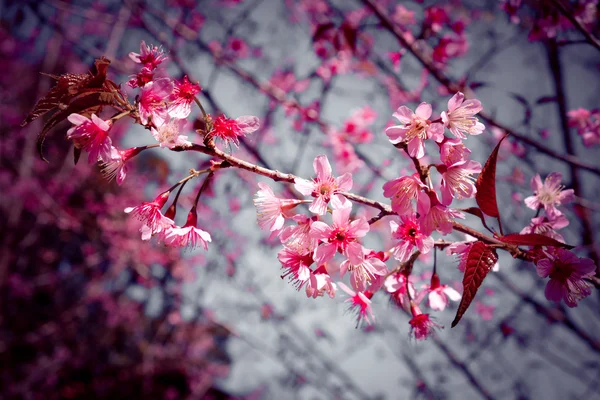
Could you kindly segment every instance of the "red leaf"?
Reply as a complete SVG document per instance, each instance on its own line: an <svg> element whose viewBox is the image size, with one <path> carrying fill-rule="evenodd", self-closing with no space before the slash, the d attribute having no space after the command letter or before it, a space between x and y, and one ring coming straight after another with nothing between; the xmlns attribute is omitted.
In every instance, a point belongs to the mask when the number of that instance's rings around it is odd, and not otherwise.
<svg viewBox="0 0 600 400"><path fill-rule="evenodd" d="M575 247L558 241L552 238L539 234L531 233L533 234L510 234L503 236L498 236L497 239L505 243L518 246L548 246L561 247L569 249Z"/></svg>
<svg viewBox="0 0 600 400"><path fill-rule="evenodd" d="M494 249L491 248L481 241L478 241L472 244L468 252L465 256L467 258L463 280L463 294L454 320L451 325L452 327L456 326L470 305L483 281L488 273L497 261L498 257Z"/></svg>
<svg viewBox="0 0 600 400"><path fill-rule="evenodd" d="M497 204L496 195L496 167L498 151L502 142L507 136L506 134L498 143L490 155L486 163L478 177L476 184L477 191L476 196L476 201L480 209L486 214L499 219L500 216Z"/></svg>

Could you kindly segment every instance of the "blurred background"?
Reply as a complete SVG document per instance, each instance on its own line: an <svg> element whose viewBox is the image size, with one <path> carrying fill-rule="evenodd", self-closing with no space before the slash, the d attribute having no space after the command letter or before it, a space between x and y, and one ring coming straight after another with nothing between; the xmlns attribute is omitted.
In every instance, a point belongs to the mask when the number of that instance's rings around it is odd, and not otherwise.
<svg viewBox="0 0 600 400"><path fill-rule="evenodd" d="M575 189L575 202L564 208L571 224L560 232L580 255L598 260L600 120L598 109L600 53L597 1L359 1L326 0L0 1L0 394L0 399L183 398L297 399L600 399L600 295L597 289L574 310L547 301L535 267L501 254L498 271L490 274L459 327L449 329L456 305L434 317L445 327L423 344L410 339L408 317L381 292L372 297L376 324L356 327L355 317L346 311L343 295L310 299L280 277L279 243L257 227L252 199L262 178L232 169L221 172L202 199L199 225L213 235L209 250L183 251L140 240L139 225L122 211L154 198L193 169L207 168L208 156L152 149L135 158L123 186L104 180L97 167L82 160L74 166L72 144L64 138L68 123L59 124L48 136L43 148L48 164L39 158L35 141L44 124L43 117L21 129L25 116L55 82L45 74L84 73L92 69L94 59L104 56L111 60L109 75L134 98L138 94L125 83L140 68L127 55L140 50L140 42L162 46L168 56L167 74L201 82L203 104L211 114L258 115L262 128L231 151L238 157L277 170L312 178L312 160L319 154L327 153L336 174L353 172L355 192L383 202L382 184L412 171L412 163L390 144L383 132L397 106L413 108L423 100L433 104L434 116L443 111L456 86L473 91L484 107L486 132L467 141L473 158L483 164L505 130L513 134L502 147L498 167L498 189L505 231L518 232L536 215L522 203L532 193L528 182L537 173L562 172L564 186ZM112 141L122 148L155 143L149 132L122 119L111 131ZM454 259L440 252L437 271L443 281L459 289L462 276ZM377 250L390 247L387 221L374 224L366 245ZM423 255L415 265L415 286L428 283L433 259ZM590 127L581 128L567 113L582 108L592 112ZM202 116L195 107L189 119L189 140L201 142L193 130L194 119ZM182 193L181 204L190 207L196 192L192 186ZM416 44L417 55L400 45L397 35ZM467 225L480 228L477 218L467 217ZM277 193L284 193L284 185L269 182ZM358 208L358 215L373 216L373 211ZM372 12L372 4L384 11L383 17ZM464 240L457 232L449 239Z"/></svg>

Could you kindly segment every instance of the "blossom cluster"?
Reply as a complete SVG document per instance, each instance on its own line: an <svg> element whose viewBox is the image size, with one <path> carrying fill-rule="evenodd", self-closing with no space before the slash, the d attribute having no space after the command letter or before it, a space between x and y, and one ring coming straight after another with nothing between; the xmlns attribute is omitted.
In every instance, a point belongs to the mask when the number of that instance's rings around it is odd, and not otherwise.
<svg viewBox="0 0 600 400"><path fill-rule="evenodd" d="M390 180L383 185L383 197L390 199L391 207L352 194L354 172L364 163L354 150L355 145L371 142L373 135L370 127L377 118L376 112L368 107L357 110L344 123L342 128L328 131L328 141L342 174L335 177L327 155L318 155L313 162L315 178L307 179L290 175L283 180L292 183L299 196L279 198L268 184L261 182L254 200L260 227L279 239L282 247L278 255L284 274L298 290L303 289L308 297L335 296L339 287L348 295L347 301L360 322L374 323L371 298L381 289L391 301L411 316L410 325L415 339L426 339L438 325L428 313L421 312L423 299L431 310L442 311L453 301L461 301L461 294L451 286L442 283L434 265L429 282L416 289L412 269L417 258L430 253L438 246L460 257L459 269L464 270L472 242L436 242L436 237L453 233L457 218L464 218L463 213L453 207L453 203L477 197L476 175L482 172L481 163L470 159L471 151L466 144L469 137L483 134L485 127L476 116L482 109L481 102L457 92L448 100L447 107L434 119L432 105L422 101L414 111L403 104L391 115L399 122L384 129L389 141L412 161L416 172ZM67 135L78 148L87 151L89 163L100 161L105 174L121 184L126 174L126 161L150 147L159 147L177 151L196 149L222 159L203 171L191 170L189 175L151 201L124 210L141 222L140 231L143 241L154 237L167 246L208 248L212 235L198 226L197 202L216 170L231 166L242 168L279 180L278 172L258 167L216 151L215 139L239 147L244 137L260 128L258 118L245 115L232 120L221 114L215 118L205 112L197 96L203 89L186 76L179 80L170 79L162 68L166 57L160 48L141 43L140 54L131 52L130 58L142 67L127 84L140 92L130 109L104 121L96 113L88 116L73 113L68 119L73 125ZM570 251L550 246L538 246L529 251L541 277L551 277L545 293L549 300L563 300L570 306L590 293L587 280L596 269L591 260L578 258ZM560 173L551 173L543 184L538 174L530 182L534 195L525 199L526 205L539 212L521 233L542 235L564 243L563 237L555 231L568 225L568 220L559 208L573 199L573 190L563 190ZM150 131L157 144L120 150L115 147L109 134L114 122L126 115ZM208 173L182 227L174 223L179 195L187 181ZM371 231L371 224L386 217L391 246L384 249L373 249L364 245L364 239ZM202 135L204 146L192 144L183 133L194 102L200 107L203 123L196 132ZM319 102L305 108L289 106L286 113L298 115L295 128L301 130L304 123L319 121ZM354 214L354 203L374 206L387 211L369 221L363 214ZM444 10L430 10L426 18L433 30L446 23ZM591 119L581 113L570 115L578 129L590 129ZM172 191L179 189L172 203L166 207ZM349 285L339 281L349 275ZM303 205L307 205L307 212L297 212Z"/></svg>

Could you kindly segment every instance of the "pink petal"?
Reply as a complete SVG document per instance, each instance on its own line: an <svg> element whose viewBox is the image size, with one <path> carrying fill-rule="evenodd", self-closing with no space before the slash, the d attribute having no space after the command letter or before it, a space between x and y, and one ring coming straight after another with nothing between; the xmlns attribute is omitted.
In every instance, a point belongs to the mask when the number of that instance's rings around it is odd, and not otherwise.
<svg viewBox="0 0 600 400"><path fill-rule="evenodd" d="M314 259L316 264L319 265L331 260L334 256L337 250L337 245L334 243L326 243L328 244L323 244L317 247L314 254Z"/></svg>
<svg viewBox="0 0 600 400"><path fill-rule="evenodd" d="M315 158L313 162L313 166L316 173L317 177L320 181L325 181L330 178L332 173L332 169L330 163L325 155L320 155Z"/></svg>
<svg viewBox="0 0 600 400"><path fill-rule="evenodd" d="M400 106L392 116L394 117L404 124L408 124L412 121L413 117L413 113L409 108L405 106Z"/></svg>
<svg viewBox="0 0 600 400"><path fill-rule="evenodd" d="M297 190L302 194L306 196L310 196L315 189L315 185L314 182L299 178L296 178L294 187Z"/></svg>
<svg viewBox="0 0 600 400"><path fill-rule="evenodd" d="M417 108L415 112L416 115L420 118L425 119L429 119L432 113L432 106L426 102L422 102Z"/></svg>
<svg viewBox="0 0 600 400"><path fill-rule="evenodd" d="M428 299L429 301L429 305L432 310L441 311L443 311L446 307L448 303L447 298L443 295L434 290L434 291L430 292Z"/></svg>
<svg viewBox="0 0 600 400"><path fill-rule="evenodd" d="M408 129L398 125L396 126L391 126L387 128L386 128L385 132L391 142L395 144L400 142L404 140L405 135L408 130Z"/></svg>
<svg viewBox="0 0 600 400"><path fill-rule="evenodd" d="M560 302L562 298L568 294L567 289L560 281L554 279L550 279L547 284L545 290L545 295L548 300L556 302Z"/></svg>
<svg viewBox="0 0 600 400"><path fill-rule="evenodd" d="M325 214L327 210L327 204L328 204L325 200L323 196L318 196L311 204L308 210L316 214L321 215Z"/></svg>
<svg viewBox="0 0 600 400"><path fill-rule="evenodd" d="M68 121L77 126L90 121L89 119L79 114L73 113L67 117Z"/></svg>
<svg viewBox="0 0 600 400"><path fill-rule="evenodd" d="M332 232L332 228L324 222L320 221L316 221L311 225L310 230L309 236L314 239L320 240L321 239L328 239Z"/></svg>
<svg viewBox="0 0 600 400"><path fill-rule="evenodd" d="M337 227L343 227L349 224L348 223L348 222L351 211L350 207L346 208L345 208L333 210L332 215L333 224Z"/></svg>
<svg viewBox="0 0 600 400"><path fill-rule="evenodd" d="M340 191L348 191L352 189L353 183L352 174L348 173L345 173L345 174L337 178L336 177L336 182Z"/></svg>
<svg viewBox="0 0 600 400"><path fill-rule="evenodd" d="M364 259L363 247L357 242L353 242L348 245L346 249L345 254L353 265L357 265L362 263Z"/></svg>
<svg viewBox="0 0 600 400"><path fill-rule="evenodd" d="M452 112L463 103L464 99L464 94L461 92L457 92L448 102L448 110L450 113Z"/></svg>
<svg viewBox="0 0 600 400"><path fill-rule="evenodd" d="M241 116L236 119L236 121L242 132L246 135L250 134L254 132L259 129L260 125L259 119L254 116Z"/></svg>

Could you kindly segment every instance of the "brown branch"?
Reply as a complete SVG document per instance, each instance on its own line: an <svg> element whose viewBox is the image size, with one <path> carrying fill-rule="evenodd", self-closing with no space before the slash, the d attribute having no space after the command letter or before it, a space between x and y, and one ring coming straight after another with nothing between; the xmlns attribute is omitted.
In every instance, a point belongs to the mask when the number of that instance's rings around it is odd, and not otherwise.
<svg viewBox="0 0 600 400"><path fill-rule="evenodd" d="M596 49L600 50L600 41L588 31L566 7L560 0L551 0L558 10L572 23L574 27L582 33L586 39L588 43L595 47Z"/></svg>

